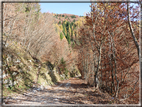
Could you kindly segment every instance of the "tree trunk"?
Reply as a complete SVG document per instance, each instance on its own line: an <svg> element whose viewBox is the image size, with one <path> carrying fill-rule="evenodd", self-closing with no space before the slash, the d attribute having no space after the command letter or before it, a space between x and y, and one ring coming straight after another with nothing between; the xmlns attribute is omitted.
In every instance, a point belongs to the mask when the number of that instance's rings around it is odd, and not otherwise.
<svg viewBox="0 0 142 107"><path fill-rule="evenodd" d="M101 46L99 49L99 56L97 66L97 68L95 72L95 78L94 76L95 83L95 87L99 88L99 84L98 75L99 70L101 61Z"/></svg>
<svg viewBox="0 0 142 107"><path fill-rule="evenodd" d="M132 34L133 40L137 49L138 56L139 58L139 53L140 47L138 43L137 38L135 36L134 31L132 27L130 16L130 11L128 3L127 2L127 6L128 18L128 22L131 34Z"/></svg>

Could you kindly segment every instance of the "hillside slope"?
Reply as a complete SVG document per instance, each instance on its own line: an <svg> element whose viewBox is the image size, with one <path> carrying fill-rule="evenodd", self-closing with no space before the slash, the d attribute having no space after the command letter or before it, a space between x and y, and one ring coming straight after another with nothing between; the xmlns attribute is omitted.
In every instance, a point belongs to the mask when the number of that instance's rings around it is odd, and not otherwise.
<svg viewBox="0 0 142 107"><path fill-rule="evenodd" d="M125 10L126 4L109 3L108 5L98 3L96 7L93 3L90 9L94 12L88 13L85 17L69 14L63 14L41 13L40 10L40 5L37 3L3 3L3 35L2 33L3 40L2 46L3 50L2 60L3 84L2 84L4 103L7 104L18 104L21 102L24 104L32 103L39 104L78 104L129 104L139 104L139 86L140 82L139 59L133 37L132 36L127 21L120 17L122 13L127 20L126 9ZM136 35L136 39L138 40L139 34L137 23L136 21L132 21L132 25L134 28L134 34ZM137 9L132 9L133 13L138 12ZM117 17L112 17L114 13ZM114 6L114 10L110 8ZM136 19L134 15L132 19Z"/></svg>
<svg viewBox="0 0 142 107"><path fill-rule="evenodd" d="M43 14L39 12L39 4L35 3L25 3L21 4L17 3L13 4L5 3L4 6L4 13L3 18L4 16L3 39L3 92L4 96L9 96L7 95L14 92L18 92L18 90L23 90L19 92L21 92L32 87L36 85L44 87L51 85L61 80L62 80L79 75L80 75L79 71L76 65L75 66L75 62L77 59L77 53L73 51L71 47L68 43L66 39L64 37L61 41L60 36L56 31L53 15L48 13ZM11 8L11 11L7 10L7 7ZM12 26L9 30L9 25L10 27L12 23ZM8 17L11 16L10 18Z"/></svg>

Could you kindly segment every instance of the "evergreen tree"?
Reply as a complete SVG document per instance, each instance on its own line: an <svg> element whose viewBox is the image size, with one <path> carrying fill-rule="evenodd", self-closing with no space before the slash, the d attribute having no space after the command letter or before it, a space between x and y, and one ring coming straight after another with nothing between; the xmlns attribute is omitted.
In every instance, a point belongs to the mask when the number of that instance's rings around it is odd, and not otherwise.
<svg viewBox="0 0 142 107"><path fill-rule="evenodd" d="M71 43L70 37L69 33L67 33L67 37L66 37L69 44Z"/></svg>
<svg viewBox="0 0 142 107"><path fill-rule="evenodd" d="M64 37L61 31L60 36L61 41Z"/></svg>
<svg viewBox="0 0 142 107"><path fill-rule="evenodd" d="M75 22L75 19L72 21Z"/></svg>
<svg viewBox="0 0 142 107"><path fill-rule="evenodd" d="M65 31L66 27L65 29L65 25L64 21L62 25L63 27L63 32L65 36Z"/></svg>
<svg viewBox="0 0 142 107"><path fill-rule="evenodd" d="M67 30L65 26L65 33L63 34L67 35Z"/></svg>
<svg viewBox="0 0 142 107"><path fill-rule="evenodd" d="M72 26L70 27L72 27L74 23L72 21L70 25Z"/></svg>
<svg viewBox="0 0 142 107"><path fill-rule="evenodd" d="M72 18L76 18L76 16L74 15L72 16L70 17Z"/></svg>
<svg viewBox="0 0 142 107"><path fill-rule="evenodd" d="M61 24L61 22L60 20L58 24Z"/></svg>
<svg viewBox="0 0 142 107"><path fill-rule="evenodd" d="M67 32L69 32L70 23L67 21L66 26Z"/></svg>
<svg viewBox="0 0 142 107"><path fill-rule="evenodd" d="M71 41L73 41L73 29L71 29Z"/></svg>
<svg viewBox="0 0 142 107"><path fill-rule="evenodd" d="M72 31L69 25L69 34L71 37L71 31Z"/></svg>

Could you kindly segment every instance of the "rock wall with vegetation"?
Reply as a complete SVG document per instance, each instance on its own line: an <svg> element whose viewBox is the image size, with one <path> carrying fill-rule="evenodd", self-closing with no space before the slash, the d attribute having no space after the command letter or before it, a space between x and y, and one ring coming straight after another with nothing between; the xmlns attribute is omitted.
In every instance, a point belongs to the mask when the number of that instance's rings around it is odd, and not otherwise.
<svg viewBox="0 0 142 107"><path fill-rule="evenodd" d="M53 84L65 79L72 77L78 76L81 74L76 70L78 69L74 69L72 72L68 73L70 72L65 68L62 68L66 71L61 74L58 68L53 67L53 65L49 62L45 62L43 63L32 58L27 52L23 50L21 46L17 44L15 44L15 45L11 47L3 48L3 87L4 91L9 90L24 90L37 86L41 86L45 88L50 85L54 85ZM62 60L61 64L65 64L66 63ZM5 92L4 95L6 94ZM63 71L62 69L61 71Z"/></svg>
<svg viewBox="0 0 142 107"><path fill-rule="evenodd" d="M16 3L12 4L8 3L4 3L3 8L4 15L3 16L3 85L4 93L5 95L8 90L19 90L23 89L24 90L32 87L39 86L44 87L44 88L49 85L52 85L62 80L70 78L70 77L79 76L80 74L74 59L77 57L77 54L68 43L67 39L66 38L60 39L60 34L58 34L58 32L62 32L62 30L59 31L58 27L54 25L56 25L55 19L52 14L48 13L41 13L40 11L40 7L38 3Z"/></svg>

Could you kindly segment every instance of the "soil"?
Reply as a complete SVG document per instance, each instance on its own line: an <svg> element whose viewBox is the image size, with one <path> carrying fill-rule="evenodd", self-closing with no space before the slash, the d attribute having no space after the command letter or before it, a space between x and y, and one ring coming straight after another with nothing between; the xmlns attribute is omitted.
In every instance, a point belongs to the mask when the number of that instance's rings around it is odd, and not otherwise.
<svg viewBox="0 0 142 107"><path fill-rule="evenodd" d="M42 89L40 89L36 87L34 87L31 89L22 94L14 94L10 97L4 98L3 103L3 105L14 104L28 104L32 105L43 104L64 104L123 104L123 102L121 102L118 100L112 97L107 93L104 93L94 87L89 87L85 81L86 80L84 80L77 78L70 78L70 79L59 82L55 85L51 86L47 86L46 88Z"/></svg>

